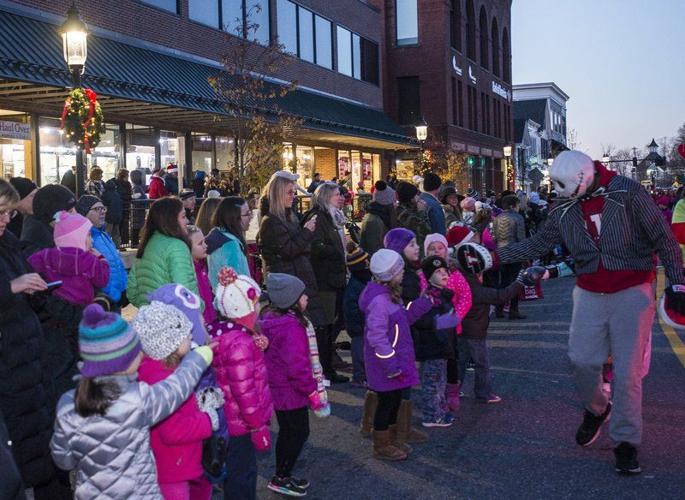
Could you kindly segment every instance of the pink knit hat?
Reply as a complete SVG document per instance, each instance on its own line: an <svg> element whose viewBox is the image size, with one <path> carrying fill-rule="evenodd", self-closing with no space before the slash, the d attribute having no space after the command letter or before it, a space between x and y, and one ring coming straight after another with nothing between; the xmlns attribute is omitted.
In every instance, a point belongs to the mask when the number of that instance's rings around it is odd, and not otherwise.
<svg viewBox="0 0 685 500"><path fill-rule="evenodd" d="M446 249L449 247L446 237L439 233L433 233L428 235L427 235L424 241L424 255L426 255L429 247L431 243L437 242L442 243Z"/></svg>
<svg viewBox="0 0 685 500"><path fill-rule="evenodd" d="M65 211L60 211L55 215L54 238L55 246L59 248L66 247L72 247L81 249L87 251L86 245L87 237L93 224L84 216L77 214L72 214Z"/></svg>

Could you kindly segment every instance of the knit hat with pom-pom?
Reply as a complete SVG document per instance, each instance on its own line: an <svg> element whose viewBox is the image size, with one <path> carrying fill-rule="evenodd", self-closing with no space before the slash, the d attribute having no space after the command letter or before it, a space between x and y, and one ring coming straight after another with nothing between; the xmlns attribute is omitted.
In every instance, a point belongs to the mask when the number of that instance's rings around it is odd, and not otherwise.
<svg viewBox="0 0 685 500"><path fill-rule="evenodd" d="M86 251L86 241L92 225L89 219L79 214L73 214L63 211L59 211L55 216L55 224L53 233L55 246L59 248L69 247L76 248Z"/></svg>
<svg viewBox="0 0 685 500"><path fill-rule="evenodd" d="M255 312L261 294L261 290L257 283L250 277L243 275L238 275L233 268L223 267L218 274L218 283L215 290L215 305L219 313L225 317L236 319L246 317Z"/></svg>
<svg viewBox="0 0 685 500"><path fill-rule="evenodd" d="M379 180L374 184L375 190L373 194L372 200L382 205L393 205L396 200L396 194L394 190L383 181Z"/></svg>
<svg viewBox="0 0 685 500"><path fill-rule="evenodd" d="M132 327L139 334L144 353L154 360L163 360L176 351L187 338L191 336L192 324L185 314L175 307L155 300L149 304L141 307L132 322Z"/></svg>
<svg viewBox="0 0 685 500"><path fill-rule="evenodd" d="M82 319L79 326L79 342L80 356L84 360L80 370L82 375L86 377L94 377L110 375L127 369L141 350L141 343L137 334L119 314L107 312L98 304L91 304L84 309Z"/></svg>
<svg viewBox="0 0 685 500"><path fill-rule="evenodd" d="M173 306L185 314L192 324L192 333L193 341L199 345L204 345L207 340L207 335L202 314L202 302L198 295L191 291L181 284L172 283L164 285L149 293L147 297L150 302L157 301Z"/></svg>

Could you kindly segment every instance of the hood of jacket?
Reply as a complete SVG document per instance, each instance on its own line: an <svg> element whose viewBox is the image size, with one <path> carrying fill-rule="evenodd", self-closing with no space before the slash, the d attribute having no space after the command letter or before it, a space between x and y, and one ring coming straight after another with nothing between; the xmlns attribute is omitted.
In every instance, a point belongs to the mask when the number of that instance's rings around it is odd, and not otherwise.
<svg viewBox="0 0 685 500"><path fill-rule="evenodd" d="M285 330L285 327L292 323L294 316L291 314L285 314L281 315L271 312L267 312L263 317L258 320L262 333L270 338L277 336Z"/></svg>
<svg viewBox="0 0 685 500"><path fill-rule="evenodd" d="M220 248L227 242L231 240L235 240L239 242L242 248L242 244L237 237L227 231L223 230L219 228L213 228L208 235L205 240L207 244L207 253L211 254Z"/></svg>
<svg viewBox="0 0 685 500"><path fill-rule="evenodd" d="M389 295L389 290L385 286L373 281L369 282L360 295L359 302L359 306L362 311L366 313L372 301L377 297L381 295Z"/></svg>

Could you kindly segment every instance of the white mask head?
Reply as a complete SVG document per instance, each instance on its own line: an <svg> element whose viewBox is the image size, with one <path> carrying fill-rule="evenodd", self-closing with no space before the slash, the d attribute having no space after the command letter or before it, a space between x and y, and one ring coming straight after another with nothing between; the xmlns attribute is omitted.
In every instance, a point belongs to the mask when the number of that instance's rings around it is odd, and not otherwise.
<svg viewBox="0 0 685 500"><path fill-rule="evenodd" d="M550 169L550 177L559 196L563 198L576 198L584 195L593 182L595 174L595 169L593 160L587 155L579 151L569 150L559 154L554 161Z"/></svg>

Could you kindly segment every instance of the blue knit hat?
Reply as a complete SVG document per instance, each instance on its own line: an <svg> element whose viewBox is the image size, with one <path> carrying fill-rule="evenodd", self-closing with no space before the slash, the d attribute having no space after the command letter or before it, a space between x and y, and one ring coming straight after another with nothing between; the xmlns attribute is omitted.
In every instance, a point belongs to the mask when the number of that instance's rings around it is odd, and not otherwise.
<svg viewBox="0 0 685 500"><path fill-rule="evenodd" d="M82 321L79 326L79 347L83 365L80 370L82 375L86 377L94 377L110 375L127 369L141 350L141 344L137 334L119 314L106 312L99 304L91 304L84 309Z"/></svg>

